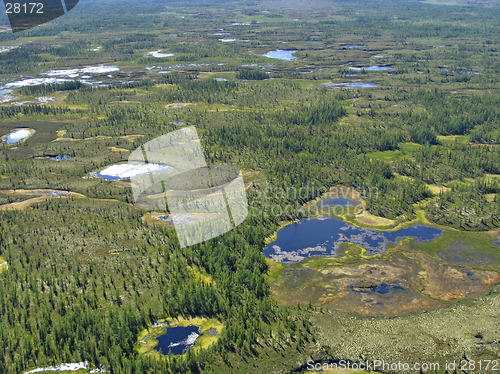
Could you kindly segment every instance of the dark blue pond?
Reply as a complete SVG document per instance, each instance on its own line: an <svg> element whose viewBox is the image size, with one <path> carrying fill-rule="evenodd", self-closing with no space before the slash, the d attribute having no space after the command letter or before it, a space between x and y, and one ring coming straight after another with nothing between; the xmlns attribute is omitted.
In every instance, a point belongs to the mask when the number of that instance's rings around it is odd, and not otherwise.
<svg viewBox="0 0 500 374"><path fill-rule="evenodd" d="M186 352L189 347L193 346L198 338L202 335L199 331L199 326L191 326L185 327L178 326L166 328L166 334L160 336L156 338L158 341L158 345L154 349L165 355L167 355L171 350L172 354L178 355Z"/></svg>
<svg viewBox="0 0 500 374"><path fill-rule="evenodd" d="M55 156L49 156L51 159L56 160L63 160L70 159L70 157L65 155L59 155Z"/></svg>
<svg viewBox="0 0 500 374"><path fill-rule="evenodd" d="M396 243L400 238L413 237L418 242L431 242L442 236L442 230L434 227L419 225L412 226L391 232L357 227L341 220L324 217L319 219L300 220L279 230L277 234L277 240L269 244L263 252L265 256L278 262L298 262L310 256L335 256L337 250L342 243L349 242L359 245L367 250L366 254L370 255L385 252L388 243Z"/></svg>

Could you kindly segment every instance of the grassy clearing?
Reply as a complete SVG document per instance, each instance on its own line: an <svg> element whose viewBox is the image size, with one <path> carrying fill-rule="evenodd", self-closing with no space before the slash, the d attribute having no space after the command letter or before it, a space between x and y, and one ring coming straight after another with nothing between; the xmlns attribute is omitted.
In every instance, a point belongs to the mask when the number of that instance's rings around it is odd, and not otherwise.
<svg viewBox="0 0 500 374"><path fill-rule="evenodd" d="M187 266L187 267L194 279L199 280L204 283L207 284L214 284L214 282L213 278L204 271L200 269L200 268L193 265L194 266Z"/></svg>
<svg viewBox="0 0 500 374"><path fill-rule="evenodd" d="M266 275L266 278L269 283L272 283L278 280L279 277L281 277L283 268L283 264L272 260L266 257L265 260L268 266L268 271Z"/></svg>

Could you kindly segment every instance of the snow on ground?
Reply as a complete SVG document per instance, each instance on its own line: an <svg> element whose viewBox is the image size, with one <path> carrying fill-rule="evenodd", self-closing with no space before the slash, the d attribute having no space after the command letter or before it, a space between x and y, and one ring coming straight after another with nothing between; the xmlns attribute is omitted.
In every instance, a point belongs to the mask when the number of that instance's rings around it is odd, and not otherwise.
<svg viewBox="0 0 500 374"><path fill-rule="evenodd" d="M148 173L169 173L171 170L170 166L151 163L145 164L131 164L128 163L124 164L117 164L109 166L99 172L93 174L96 176L105 178L108 177L115 179L115 178L122 179L128 178L135 177Z"/></svg>
<svg viewBox="0 0 500 374"><path fill-rule="evenodd" d="M24 79L19 81L8 83L5 84L5 87L14 87L14 88L30 86L45 84L48 84L61 83L69 81L68 79L50 78L27 78L29 79Z"/></svg>
<svg viewBox="0 0 500 374"><path fill-rule="evenodd" d="M101 74L115 72L120 70L120 68L116 66L111 65L107 66L102 65L98 66L94 66L83 68L68 69L58 70L51 70L42 74L50 76L64 76L72 78L78 77L81 74Z"/></svg>
<svg viewBox="0 0 500 374"><path fill-rule="evenodd" d="M2 95L4 96L0 96L0 103L5 103L16 99L16 97L12 95Z"/></svg>
<svg viewBox="0 0 500 374"><path fill-rule="evenodd" d="M89 362L81 362L77 363L64 363L59 365L42 368L38 368L28 371L24 372L24 374L29 374L42 372L53 371L74 371L82 369L87 369L88 363Z"/></svg>
<svg viewBox="0 0 500 374"><path fill-rule="evenodd" d="M192 333L188 335L188 337L184 340L180 342L173 342L169 344L169 347L173 347L181 345L190 346L194 345L196 341L200 335L195 332L192 332Z"/></svg>
<svg viewBox="0 0 500 374"><path fill-rule="evenodd" d="M18 48L20 46L0 46L0 53L6 52L11 50L14 49Z"/></svg>
<svg viewBox="0 0 500 374"><path fill-rule="evenodd" d="M87 361L83 362L75 363L65 363L58 365L42 368L38 368L28 371L27 371L22 374L30 374L43 372L60 371L76 371L82 369L89 369L89 365ZM100 373L109 372L109 369L92 369L89 373Z"/></svg>
<svg viewBox="0 0 500 374"><path fill-rule="evenodd" d="M171 53L161 53L161 50L156 50L158 51L154 51L145 53L145 56L150 56L160 58L171 57L175 55Z"/></svg>

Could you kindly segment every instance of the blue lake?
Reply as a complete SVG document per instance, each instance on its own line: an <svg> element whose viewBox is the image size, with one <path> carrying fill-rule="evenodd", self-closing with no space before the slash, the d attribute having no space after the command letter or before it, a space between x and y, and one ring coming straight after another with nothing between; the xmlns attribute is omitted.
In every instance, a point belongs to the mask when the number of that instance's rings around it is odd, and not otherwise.
<svg viewBox="0 0 500 374"><path fill-rule="evenodd" d="M56 160L63 160L70 159L70 157L65 155L59 155L55 156L49 156L51 159Z"/></svg>
<svg viewBox="0 0 500 374"><path fill-rule="evenodd" d="M345 46L344 49L349 48L347 49L359 48L363 48L367 46L361 45L347 45L349 46Z"/></svg>
<svg viewBox="0 0 500 374"><path fill-rule="evenodd" d="M332 83L325 83L324 85L328 87L341 88L351 89L358 88L370 88L377 87L377 85L373 84L357 82L355 83L340 83L336 84Z"/></svg>
<svg viewBox="0 0 500 374"><path fill-rule="evenodd" d="M298 51L296 50L274 50L276 51L271 51L266 54L262 55L265 57L278 59L290 61L296 58L293 54L294 53Z"/></svg>
<svg viewBox="0 0 500 374"><path fill-rule="evenodd" d="M358 227L349 224L341 220L325 217L309 220L305 219L298 221L279 230L277 234L277 240L267 245L263 253L267 257L278 262L298 262L310 256L335 256L337 250L342 243L350 242L359 245L367 250L366 255L372 255L385 252L389 243L396 243L400 238L413 237L418 242L431 242L439 238L442 234L442 230L434 227L417 225L390 232Z"/></svg>
<svg viewBox="0 0 500 374"><path fill-rule="evenodd" d="M171 350L172 354L178 355L186 352L189 347L193 346L198 338L202 335L199 331L199 326L191 326L185 327L178 326L166 328L166 334L160 336L156 338L158 341L158 345L154 349L162 354L167 355Z"/></svg>
<svg viewBox="0 0 500 374"><path fill-rule="evenodd" d="M181 126L184 125L184 122L174 121L172 121L168 123L173 124L177 126Z"/></svg>
<svg viewBox="0 0 500 374"><path fill-rule="evenodd" d="M336 206L334 205L341 206L347 206L345 207L352 206L356 206L360 204L360 202L355 201L344 198L334 197L326 197L321 200L321 207L330 206Z"/></svg>
<svg viewBox="0 0 500 374"><path fill-rule="evenodd" d="M391 67L383 66L372 66L368 67L348 67L348 69L352 70L361 71L363 70L368 71L380 71L387 70L391 69Z"/></svg>

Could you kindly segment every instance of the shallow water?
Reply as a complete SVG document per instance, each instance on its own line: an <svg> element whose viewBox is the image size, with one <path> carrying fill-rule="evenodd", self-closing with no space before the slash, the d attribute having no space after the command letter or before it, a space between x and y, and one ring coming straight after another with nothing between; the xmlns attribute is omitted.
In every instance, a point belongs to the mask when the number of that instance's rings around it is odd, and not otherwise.
<svg viewBox="0 0 500 374"><path fill-rule="evenodd" d="M263 55L265 57L279 59L289 61L297 58L292 54L298 51L296 50L275 50L267 53Z"/></svg>
<svg viewBox="0 0 500 374"><path fill-rule="evenodd" d="M348 67L348 69L353 70L360 71L364 70L369 71L380 71L387 70L391 69L391 67L383 66L372 66L368 67Z"/></svg>
<svg viewBox="0 0 500 374"><path fill-rule="evenodd" d="M31 136L31 132L27 129L19 129L14 131L7 135L6 136L6 143L9 144L15 143L27 138Z"/></svg>
<svg viewBox="0 0 500 374"><path fill-rule="evenodd" d="M321 207L330 206L336 206L334 205L341 206L355 206L360 204L360 203L353 200L345 199L347 198L331 197L326 197L321 200Z"/></svg>
<svg viewBox="0 0 500 374"><path fill-rule="evenodd" d="M184 122L174 121L172 121L168 123L173 124L177 126L181 126L184 125Z"/></svg>
<svg viewBox="0 0 500 374"><path fill-rule="evenodd" d="M442 236L442 230L434 227L418 225L405 228L392 232L374 230L351 225L341 220L324 217L319 219L301 220L285 227L278 231L277 240L268 244L263 254L267 257L279 262L297 262L314 255L327 256L335 256L337 250L342 243L350 242L359 245L367 250L366 254L371 255L385 252L388 243L396 243L400 238L413 237L418 242L431 242Z"/></svg>
<svg viewBox="0 0 500 374"><path fill-rule="evenodd" d="M355 83L340 83L336 84L332 83L325 83L324 85L328 87L353 89L354 88L370 88L377 87L377 85L375 84L357 82Z"/></svg>
<svg viewBox="0 0 500 374"><path fill-rule="evenodd" d="M65 155L59 155L55 156L50 156L51 159L56 160L63 160L70 159L70 157Z"/></svg>
<svg viewBox="0 0 500 374"><path fill-rule="evenodd" d="M381 294L387 294L391 291L396 290L404 290L408 287L405 287L399 284L393 284L381 283L381 284L375 287L363 289L356 288L351 286L351 289L356 292L363 293L368 293L375 292Z"/></svg>
<svg viewBox="0 0 500 374"><path fill-rule="evenodd" d="M202 335L199 331L199 326L189 326L187 327L178 326L166 328L166 333L156 338L158 341L158 345L154 349L167 356L170 350L173 354L178 355L184 353L189 347L193 346L198 338Z"/></svg>

